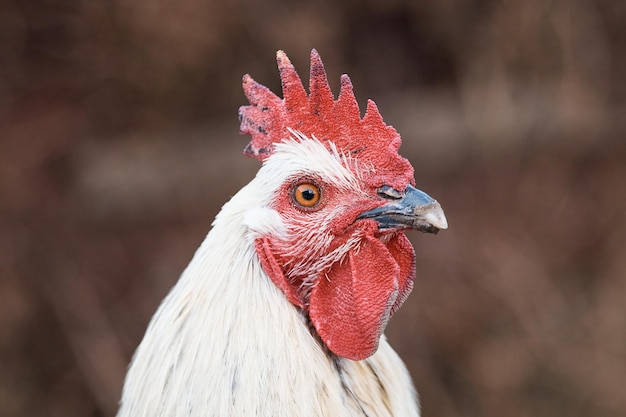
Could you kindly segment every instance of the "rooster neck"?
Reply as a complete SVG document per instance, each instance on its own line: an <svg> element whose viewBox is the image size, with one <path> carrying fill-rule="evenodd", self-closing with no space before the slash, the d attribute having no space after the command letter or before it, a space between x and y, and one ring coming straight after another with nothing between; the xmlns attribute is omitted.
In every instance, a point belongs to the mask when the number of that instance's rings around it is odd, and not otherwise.
<svg viewBox="0 0 626 417"><path fill-rule="evenodd" d="M378 352L366 360L355 362L333 356L320 341L304 315L286 299L261 268L244 221L245 212L238 203L248 193L245 187L224 206L212 229L175 286L158 309L135 355L126 379L121 406L118 417L223 416L394 416L418 416L418 409L412 384L404 365L383 337Z"/></svg>

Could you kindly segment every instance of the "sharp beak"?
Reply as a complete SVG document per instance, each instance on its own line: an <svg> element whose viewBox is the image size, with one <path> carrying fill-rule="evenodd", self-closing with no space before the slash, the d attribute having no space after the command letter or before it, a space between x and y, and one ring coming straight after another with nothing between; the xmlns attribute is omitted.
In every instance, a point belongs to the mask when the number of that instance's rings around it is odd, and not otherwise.
<svg viewBox="0 0 626 417"><path fill-rule="evenodd" d="M409 185L403 193L387 186L381 187L378 191L380 196L389 200L389 203L371 210L361 213L356 219L373 219L378 221L380 231L404 228L409 228L428 233L434 233L448 228L447 220L439 203L427 194Z"/></svg>

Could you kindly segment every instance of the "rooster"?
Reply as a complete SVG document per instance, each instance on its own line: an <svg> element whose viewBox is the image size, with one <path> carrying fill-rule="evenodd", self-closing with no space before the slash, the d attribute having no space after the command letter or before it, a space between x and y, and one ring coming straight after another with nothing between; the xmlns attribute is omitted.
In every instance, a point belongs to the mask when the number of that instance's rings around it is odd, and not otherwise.
<svg viewBox="0 0 626 417"><path fill-rule="evenodd" d="M362 118L349 77L343 74L338 99L333 98L321 59L314 49L311 54L309 95L287 56L281 50L276 54L284 96L283 100L245 74L242 86L251 105L240 107L241 133L252 136L244 152L264 162L255 178L223 206L205 240L154 316L134 356L125 381L118 417L297 416L419 416L418 401L408 371L382 334L390 318L410 294L415 274L415 253L404 232L409 229L433 233L448 226L439 203L414 187L413 167L397 153L401 140L395 129L385 124L374 102L370 100Z"/></svg>

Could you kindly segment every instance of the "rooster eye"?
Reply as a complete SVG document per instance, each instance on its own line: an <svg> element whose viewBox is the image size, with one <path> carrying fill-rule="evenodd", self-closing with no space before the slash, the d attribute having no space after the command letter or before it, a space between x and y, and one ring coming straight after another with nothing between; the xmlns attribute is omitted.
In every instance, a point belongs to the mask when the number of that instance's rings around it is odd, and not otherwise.
<svg viewBox="0 0 626 417"><path fill-rule="evenodd" d="M304 208L311 208L315 206L319 203L321 196L321 191L319 187L313 184L309 183L303 183L298 185L294 189L293 194L293 198L296 203L300 206Z"/></svg>

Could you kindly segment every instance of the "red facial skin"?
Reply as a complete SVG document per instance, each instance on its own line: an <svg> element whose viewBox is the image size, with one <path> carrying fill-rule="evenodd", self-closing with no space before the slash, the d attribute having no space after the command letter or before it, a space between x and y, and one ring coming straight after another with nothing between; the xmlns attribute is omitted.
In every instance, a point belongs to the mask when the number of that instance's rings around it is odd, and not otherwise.
<svg viewBox="0 0 626 417"><path fill-rule="evenodd" d="M342 195L331 186L315 181L322 191L320 202L314 208L303 208L292 198L293 183L285 184L272 205L280 214L289 231L287 239L269 235L257 239L255 243L257 252L263 268L272 280L285 294L290 302L308 314L318 334L330 350L339 356L354 360L365 359L376 352L380 337L390 317L400 306L411 291L415 274L415 254L410 242L401 230L380 234L376 220L367 219L357 220L358 214L386 203L373 192L362 192L357 195Z"/></svg>

